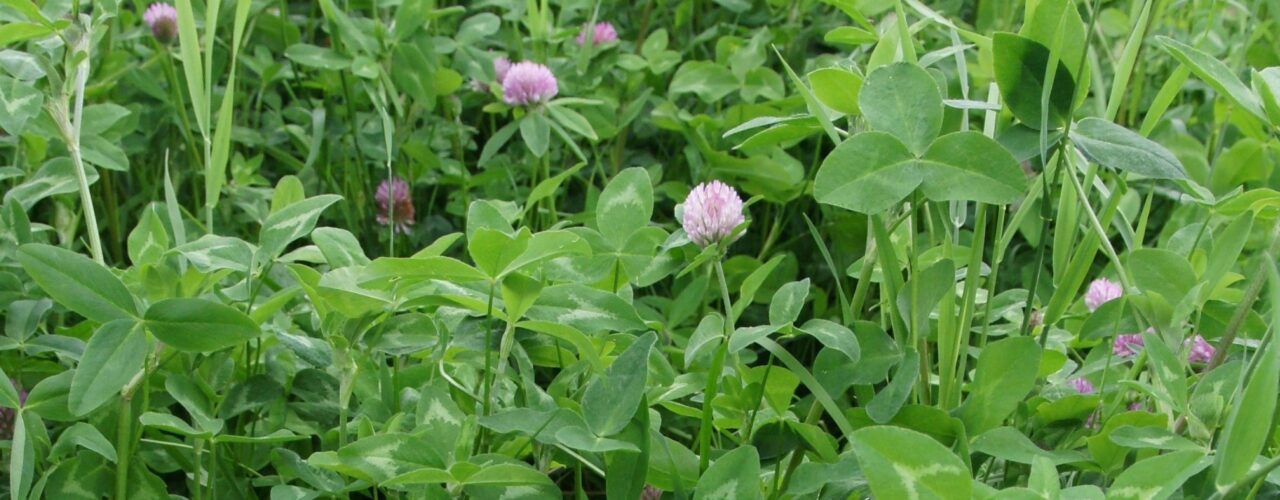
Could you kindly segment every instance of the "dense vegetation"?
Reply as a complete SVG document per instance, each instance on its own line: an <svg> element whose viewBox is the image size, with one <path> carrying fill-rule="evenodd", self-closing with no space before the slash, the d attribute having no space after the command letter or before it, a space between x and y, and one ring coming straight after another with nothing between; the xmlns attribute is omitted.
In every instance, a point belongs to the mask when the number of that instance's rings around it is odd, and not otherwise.
<svg viewBox="0 0 1280 500"><path fill-rule="evenodd" d="M100 0L0 0L0 312L0 454L10 498L665 498L1262 498L1280 496L1280 438L1277 434L1280 216L1280 3L1275 0L607 0L174 0L173 4Z"/></svg>

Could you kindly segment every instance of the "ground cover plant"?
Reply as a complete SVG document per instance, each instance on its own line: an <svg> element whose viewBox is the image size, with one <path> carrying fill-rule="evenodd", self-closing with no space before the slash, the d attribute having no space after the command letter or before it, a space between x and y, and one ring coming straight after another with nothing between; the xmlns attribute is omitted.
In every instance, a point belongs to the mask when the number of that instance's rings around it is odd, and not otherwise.
<svg viewBox="0 0 1280 500"><path fill-rule="evenodd" d="M1280 43L1276 0L636 0L175 0L171 3L59 0L0 0L0 312L0 459L8 498L989 498L1270 498L1280 495L1280 438L1277 434L1280 216Z"/></svg>

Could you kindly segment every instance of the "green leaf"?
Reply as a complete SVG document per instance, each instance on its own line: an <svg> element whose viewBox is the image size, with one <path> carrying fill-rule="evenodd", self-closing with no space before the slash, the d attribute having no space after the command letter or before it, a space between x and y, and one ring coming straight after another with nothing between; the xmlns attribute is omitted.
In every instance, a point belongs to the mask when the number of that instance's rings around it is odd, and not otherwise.
<svg viewBox="0 0 1280 500"><path fill-rule="evenodd" d="M1043 0L1028 4L1027 20L1023 25L1019 34L1057 52L1057 60L1072 74L1072 81L1087 82L1090 78L1090 62L1082 57L1089 42L1086 32L1086 26L1081 17L1074 0ZM1087 95L1088 85L1077 87L1072 109L1078 107ZM1055 87L1059 81L1055 79Z"/></svg>
<svg viewBox="0 0 1280 500"><path fill-rule="evenodd" d="M18 393L12 381L2 369L0 369L0 407L16 409L22 406Z"/></svg>
<svg viewBox="0 0 1280 500"><path fill-rule="evenodd" d="M902 357L893 378L885 387L878 391L866 406L866 411L869 417L876 423L887 423L897 414L911 394L912 388L919 379L920 373L919 369L920 357L915 350L908 350Z"/></svg>
<svg viewBox="0 0 1280 500"><path fill-rule="evenodd" d="M974 437L970 446L973 452L983 453L1003 460L1026 464L1033 464L1038 459L1048 459L1052 465L1058 465L1087 460L1085 454L1077 451L1059 450L1050 451L1042 449L1029 438L1016 428L1004 426L992 429Z"/></svg>
<svg viewBox="0 0 1280 500"><path fill-rule="evenodd" d="M75 164L67 157L57 157L45 162L33 175L29 176L25 182L8 190L4 195L5 200L13 199L19 203L23 209L29 210L38 202L53 195L77 192L79 188ZM85 165L86 182L90 185L95 184L99 177L97 169L89 165Z"/></svg>
<svg viewBox="0 0 1280 500"><path fill-rule="evenodd" d="M525 116L519 123L519 129L521 137L531 153L536 157L541 158L547 153L550 141L550 125L545 115L536 111Z"/></svg>
<svg viewBox="0 0 1280 500"><path fill-rule="evenodd" d="M472 485L550 485L554 484L548 476L526 465L510 463L508 464L493 464L487 465L465 479L459 484Z"/></svg>
<svg viewBox="0 0 1280 500"><path fill-rule="evenodd" d="M78 447L93 451L112 463L116 462L117 455L113 445L101 433L98 429L85 422L77 422L69 427L59 435L58 439L50 451L50 455L55 457L71 453Z"/></svg>
<svg viewBox="0 0 1280 500"><path fill-rule="evenodd" d="M1222 96L1226 97L1245 110L1264 121L1269 120L1256 95L1251 92L1225 63L1191 46L1164 36L1155 37L1162 47L1176 59L1189 68L1199 78L1209 85Z"/></svg>
<svg viewBox="0 0 1280 500"><path fill-rule="evenodd" d="M923 154L940 132L943 118L943 106L942 97L934 80L923 68L911 63L897 63L876 69L867 78L859 93L858 105L871 128L891 134L903 142L909 150L917 154Z"/></svg>
<svg viewBox="0 0 1280 500"><path fill-rule="evenodd" d="M672 77L668 92L673 97L686 93L696 94L699 99L706 103L714 103L739 88L739 81L728 68L709 61L689 61L680 66Z"/></svg>
<svg viewBox="0 0 1280 500"><path fill-rule="evenodd" d="M258 336L259 328L249 317L235 308L207 300L194 298L174 298L155 303L146 311L145 318L146 325L155 336L166 344L181 351L196 352L212 352L233 346Z"/></svg>
<svg viewBox="0 0 1280 500"><path fill-rule="evenodd" d="M1187 179L1187 174L1180 161L1169 151L1159 144L1144 137L1128 129L1099 118L1090 117L1082 120L1071 130L1071 138L1074 144L1093 161L1101 165L1114 169L1160 179Z"/></svg>
<svg viewBox="0 0 1280 500"><path fill-rule="evenodd" d="M72 378L68 402L70 411L76 415L85 415L118 395L121 390L143 366L148 350L147 337L140 323L130 319L123 319L109 322L100 327L90 338Z"/></svg>
<svg viewBox="0 0 1280 500"><path fill-rule="evenodd" d="M19 80L0 75L0 109L4 109L0 114L0 128L4 129L9 135L15 137L22 134L28 121L39 114L43 105L44 94L34 87Z"/></svg>
<svg viewBox="0 0 1280 500"><path fill-rule="evenodd" d="M376 259L363 269L360 282L367 283L377 280L390 279L408 282L435 279L461 283L484 280L487 276L477 269L451 257L432 256L427 257L393 258L384 257Z"/></svg>
<svg viewBox="0 0 1280 500"><path fill-rule="evenodd" d="M973 487L973 482L965 465L954 453L929 436L908 429L884 426L873 426L857 430L848 438L875 497L880 498L913 498L970 499Z"/></svg>
<svg viewBox="0 0 1280 500"><path fill-rule="evenodd" d="M992 204L1010 204L1020 199L1027 189L1027 180L1014 157L1002 146L989 137L975 131L960 131L943 136L931 144L921 161L920 174L923 178L921 188L927 198L934 201L958 200L975 201Z"/></svg>
<svg viewBox="0 0 1280 500"><path fill-rule="evenodd" d="M696 486L693 496L694 500L704 500L730 498L735 499L758 499L763 498L760 487L760 460L758 452L754 446L741 446L721 456L703 473Z"/></svg>
<svg viewBox="0 0 1280 500"><path fill-rule="evenodd" d="M616 434L624 428L635 413L644 393L648 370L648 359L651 348L656 340L656 335L651 332L638 338L620 355L615 360L605 373L591 381L583 394L582 401L583 413L589 427L597 436L606 437Z"/></svg>
<svg viewBox="0 0 1280 500"><path fill-rule="evenodd" d="M275 213L284 208L305 199L305 189L301 181L297 176L291 175L286 175L279 180L272 192L270 213Z"/></svg>
<svg viewBox="0 0 1280 500"><path fill-rule="evenodd" d="M43 434L43 424L37 416L28 415L26 411L17 411L13 421L13 433L10 445L9 464L9 493L12 498L25 498L32 485L36 461L40 459L35 454L34 438L29 427L36 425L40 426Z"/></svg>
<svg viewBox="0 0 1280 500"><path fill-rule="evenodd" d="M822 319L812 319L797 329L817 339L824 345L842 353L853 362L857 363L861 356L858 340L852 331L837 323Z"/></svg>
<svg viewBox="0 0 1280 500"><path fill-rule="evenodd" d="M552 286L544 289L534 306L529 311L527 315L529 319L560 323L573 327L589 335L598 335L604 332L620 332L640 330L644 328L644 324L633 306L617 295L582 285L574 284Z"/></svg>
<svg viewBox="0 0 1280 500"><path fill-rule="evenodd" d="M815 97L823 104L832 109L850 116L855 116L859 114L859 95L863 82L862 78L853 72L838 68L823 68L811 72L807 75ZM845 27L852 30L857 29Z"/></svg>
<svg viewBox="0 0 1280 500"><path fill-rule="evenodd" d="M349 231L337 228L322 227L312 230L311 238L324 256L327 264L334 269L350 266L366 265L370 262L355 236Z"/></svg>
<svg viewBox="0 0 1280 500"><path fill-rule="evenodd" d="M128 156L119 146L97 135L87 135L81 138L82 155L85 162L109 170L127 172L129 165Z"/></svg>
<svg viewBox="0 0 1280 500"><path fill-rule="evenodd" d="M1208 466L1210 462L1201 451L1185 450L1151 457L1137 462L1125 469L1116 479L1109 489L1107 498L1123 499L1160 500L1168 498L1177 493L1184 482Z"/></svg>
<svg viewBox="0 0 1280 500"><path fill-rule="evenodd" d="M102 323L118 319L137 318L137 311L133 297L120 279L103 266L80 254L57 247L40 244L26 244L19 248L17 259L35 282L59 304L89 319Z"/></svg>
<svg viewBox="0 0 1280 500"><path fill-rule="evenodd" d="M546 108L551 118L567 129L593 142L600 140L598 136L588 120L578 112L568 107L560 105L551 105Z"/></svg>
<svg viewBox="0 0 1280 500"><path fill-rule="evenodd" d="M1215 466L1217 470L1215 482L1219 489L1227 487L1247 476L1255 460L1265 447L1273 427L1273 419L1277 403L1276 393L1280 388L1280 343L1273 339L1257 354L1257 360L1252 372L1231 411L1218 443ZM1280 282L1271 266L1273 315L1280 319L1280 311L1273 308L1280 303Z"/></svg>
<svg viewBox="0 0 1280 500"><path fill-rule="evenodd" d="M337 195L319 195L290 205L277 212L270 214L263 223L259 235L259 261L272 260L279 256L288 245L295 240L309 234L314 227L320 215L326 208L343 198Z"/></svg>
<svg viewBox="0 0 1280 500"><path fill-rule="evenodd" d="M286 48L284 53L287 58L303 66L320 69L333 70L344 70L351 66L351 58L332 49L299 42Z"/></svg>
<svg viewBox="0 0 1280 500"><path fill-rule="evenodd" d="M976 435L998 426L1013 412L1035 385L1041 359L1041 350L1033 337L1011 337L988 345L981 353L978 359L975 376L970 394L959 410L959 415L970 435Z"/></svg>
<svg viewBox="0 0 1280 500"><path fill-rule="evenodd" d="M855 321L853 327L859 345L860 357L852 372L852 383L859 384L873 384L883 381L892 367L898 364L903 355L896 344L878 323L867 321Z"/></svg>
<svg viewBox="0 0 1280 500"><path fill-rule="evenodd" d="M614 249L622 249L630 236L649 224L653 209L653 187L648 173L644 168L634 167L624 170L612 179L600 194L597 203L595 213L597 227L600 233Z"/></svg>
<svg viewBox="0 0 1280 500"><path fill-rule="evenodd" d="M774 325L786 325L795 322L806 302L810 291L810 280L807 278L803 280L788 283L778 288L769 303L769 324Z"/></svg>
<svg viewBox="0 0 1280 500"><path fill-rule="evenodd" d="M814 182L814 197L818 202L866 214L879 213L893 206L913 191L921 183L919 167L905 145L895 137L881 132L868 132L854 136L840 144L823 160Z"/></svg>
<svg viewBox="0 0 1280 500"><path fill-rule="evenodd" d="M1015 116L1026 126L1039 130L1042 119L1041 102L1050 55L1049 48L1034 40L1010 33L997 32L992 38L995 77L1001 96ZM1075 90L1074 80L1063 61L1059 60L1050 95L1048 123L1051 129L1061 127L1070 118Z"/></svg>
<svg viewBox="0 0 1280 500"><path fill-rule="evenodd" d="M1153 248L1144 248L1133 251L1126 259L1126 264L1133 278L1133 284L1145 294L1154 293L1159 295L1170 304L1178 304L1198 283L1195 272L1185 257L1169 250Z"/></svg>
<svg viewBox="0 0 1280 500"><path fill-rule="evenodd" d="M211 273L219 270L228 269L239 272L246 273L250 271L250 265L254 265L254 256L257 248L245 241L238 238L207 234L196 240L176 247L171 251L181 254L198 270L205 273Z"/></svg>
<svg viewBox="0 0 1280 500"><path fill-rule="evenodd" d="M156 211L150 208L145 208L136 228L129 234L127 243L130 260L136 266L151 265L158 264L169 248L169 237Z"/></svg>

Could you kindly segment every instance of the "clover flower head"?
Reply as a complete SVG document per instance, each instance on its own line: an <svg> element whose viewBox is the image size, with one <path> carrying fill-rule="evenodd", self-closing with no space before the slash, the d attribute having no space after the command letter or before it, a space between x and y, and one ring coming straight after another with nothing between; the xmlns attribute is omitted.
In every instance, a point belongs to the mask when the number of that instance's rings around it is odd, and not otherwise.
<svg viewBox="0 0 1280 500"><path fill-rule="evenodd" d="M528 106L545 103L558 94L558 84L556 78L549 68L541 64L526 61L512 64L501 80L503 91L503 99L508 105Z"/></svg>
<svg viewBox="0 0 1280 500"><path fill-rule="evenodd" d="M1188 361L1193 364L1208 364L1215 354L1215 348L1210 344L1200 335L1196 335L1184 341L1190 349L1188 353Z"/></svg>
<svg viewBox="0 0 1280 500"><path fill-rule="evenodd" d="M410 192L410 187L406 181L398 177L393 177L382 182L377 189L375 196L378 206L377 222L382 225L393 225L395 231L404 234L409 234L410 228L415 222L415 211Z"/></svg>
<svg viewBox="0 0 1280 500"><path fill-rule="evenodd" d="M162 43L170 43L177 38L178 31L177 22L177 11L173 6L165 3L154 3L143 13L143 20L151 30L155 38Z"/></svg>
<svg viewBox="0 0 1280 500"><path fill-rule="evenodd" d="M690 192L683 205L682 226L692 241L704 248L714 243L722 241L732 233L734 229L744 221L744 204L736 190L721 181L710 181L697 186Z"/></svg>
<svg viewBox="0 0 1280 500"><path fill-rule="evenodd" d="M583 27L576 39L577 44L581 46L587 44L587 35L590 30L593 44L604 44L616 41L618 40L618 35L614 25L608 22L598 22L593 27L587 26Z"/></svg>
<svg viewBox="0 0 1280 500"><path fill-rule="evenodd" d="M1103 304L1120 297L1123 293L1121 285L1104 278L1100 278L1091 282L1084 297L1084 301L1087 307L1091 312L1096 310Z"/></svg>

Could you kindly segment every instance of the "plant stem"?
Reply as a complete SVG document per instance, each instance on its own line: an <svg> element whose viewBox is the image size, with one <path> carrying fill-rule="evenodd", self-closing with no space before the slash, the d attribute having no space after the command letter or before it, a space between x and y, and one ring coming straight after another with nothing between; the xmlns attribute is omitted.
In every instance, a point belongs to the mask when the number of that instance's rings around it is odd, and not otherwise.
<svg viewBox="0 0 1280 500"><path fill-rule="evenodd" d="M117 428L116 444L117 458L115 493L115 498L119 500L128 499L128 474L129 464L132 452L131 433L131 417L132 406L131 399L123 396L120 401Z"/></svg>
<svg viewBox="0 0 1280 500"><path fill-rule="evenodd" d="M85 31L77 43L72 53L83 51L85 55L75 68L74 89L72 115L69 122L65 114L62 117L64 139L76 171L76 176L86 223L92 257L98 263L105 266L105 263L96 215L81 153L80 141L85 84L90 70L89 55L92 34L90 26L84 26Z"/></svg>
<svg viewBox="0 0 1280 500"><path fill-rule="evenodd" d="M734 327L733 309L727 284L723 270L722 259L718 258L714 264L722 295L722 303L725 313L723 338L715 353L712 364L708 373L706 385L703 396L703 402L700 427L698 436L699 450L699 471L705 471L709 465L710 455L710 440L713 427L713 412L712 403L718 391L718 381L721 374L727 353L729 340Z"/></svg>

